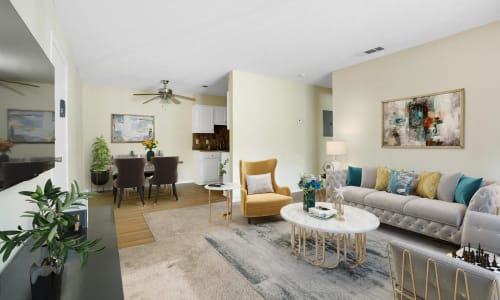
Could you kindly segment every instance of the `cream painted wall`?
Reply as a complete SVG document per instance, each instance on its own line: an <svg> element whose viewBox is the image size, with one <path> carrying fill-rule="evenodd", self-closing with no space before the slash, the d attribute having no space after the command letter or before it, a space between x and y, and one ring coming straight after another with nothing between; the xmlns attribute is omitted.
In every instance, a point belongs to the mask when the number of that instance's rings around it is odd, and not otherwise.
<svg viewBox="0 0 500 300"><path fill-rule="evenodd" d="M62 30L55 16L55 8L52 0L11 0L12 3L49 58L50 58L51 35L56 39L61 47L68 62L68 82L69 80L67 105L69 146L69 180L77 179L81 183L83 178L82 166L83 168L81 145L81 119L79 115L81 102L80 95L80 78L72 59L71 52L68 47ZM31 205L24 201L25 197L18 194L19 191L35 188L37 184L42 185L47 179L52 177L52 171L49 171L34 179L0 192L0 230L14 229L18 224L28 228L31 223L28 218L19 218L23 211L32 209ZM0 272L2 271L6 263L10 262L10 258L5 264L0 261Z"/></svg>
<svg viewBox="0 0 500 300"><path fill-rule="evenodd" d="M500 179L500 138L498 122L500 86L499 82L500 58L498 51L500 47L500 21L491 24L375 60L334 72L332 79L333 86L334 126L336 137L346 140L348 148L347 161L355 165L384 165L395 168L449 171L461 170L471 176L483 176L490 179ZM381 100L392 99L448 90L465 88L465 149L389 149L381 148Z"/></svg>
<svg viewBox="0 0 500 300"><path fill-rule="evenodd" d="M111 117L112 113L119 114L155 115L155 136L159 143L158 147L155 151L160 150L165 155L177 155L184 163L179 165L178 174L178 182L193 182L192 139L192 104L198 104L226 106L226 97L206 95L195 95L196 101L181 101L180 105L170 104L161 104L159 100L145 104L141 103L150 98L131 95L135 93L144 92L126 88L104 86L84 85L82 90L83 106L82 112L83 120L83 132L82 136L83 150L83 159L85 167L85 187L90 189L90 182L91 146L96 136L103 135L113 155L129 154L131 150L138 154L145 155L146 151L140 143L111 143ZM111 182L106 188L111 188Z"/></svg>
<svg viewBox="0 0 500 300"><path fill-rule="evenodd" d="M239 160L261 160L274 157L278 159L276 178L278 184L289 186L291 190L298 190L297 183L300 175L304 172L318 174L321 159L318 155L320 146L319 138L322 133L318 131L318 119L321 113L321 100L331 96L331 90L303 84L296 82L269 77L238 71L232 71L229 80L230 105L232 113L231 138L233 180L239 182Z"/></svg>

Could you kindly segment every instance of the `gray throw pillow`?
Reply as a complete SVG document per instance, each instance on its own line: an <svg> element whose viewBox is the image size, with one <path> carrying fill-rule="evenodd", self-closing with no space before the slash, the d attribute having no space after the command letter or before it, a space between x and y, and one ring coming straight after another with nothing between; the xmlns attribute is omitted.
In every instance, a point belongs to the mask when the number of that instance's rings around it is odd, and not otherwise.
<svg viewBox="0 0 500 300"><path fill-rule="evenodd" d="M361 187L368 188L374 188L376 181L377 169L378 168L374 167L363 166L362 169L361 183Z"/></svg>
<svg viewBox="0 0 500 300"><path fill-rule="evenodd" d="M449 202L453 202L455 195L455 191L459 181L463 174L462 172L457 172L455 173L442 173L437 189L437 199Z"/></svg>
<svg viewBox="0 0 500 300"><path fill-rule="evenodd" d="M246 178L248 190L248 195L254 194L269 193L273 193L274 191L272 184L271 177L271 173L264 173L266 174L252 175L247 175Z"/></svg>

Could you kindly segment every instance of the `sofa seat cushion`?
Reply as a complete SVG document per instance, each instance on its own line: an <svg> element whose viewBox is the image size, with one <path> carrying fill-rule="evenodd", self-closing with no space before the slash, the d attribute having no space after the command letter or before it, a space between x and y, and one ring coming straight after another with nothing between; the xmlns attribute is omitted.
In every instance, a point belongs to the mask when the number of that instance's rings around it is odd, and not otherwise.
<svg viewBox="0 0 500 300"><path fill-rule="evenodd" d="M262 194L257 194L247 195L246 202L247 210L252 210L263 207L281 207L292 202L292 197L275 193L264 193Z"/></svg>
<svg viewBox="0 0 500 300"><path fill-rule="evenodd" d="M419 197L412 195L408 195L408 196L389 193L384 191L378 191L373 193L368 194L364 199L364 203L365 205L381 209L387 210L398 213L403 213L403 209L406 203L413 199L417 199Z"/></svg>
<svg viewBox="0 0 500 300"><path fill-rule="evenodd" d="M433 200L426 198L418 198L410 201L404 206L404 214L411 216L452 226L459 228L462 222L467 207L463 204L438 200Z"/></svg>
<svg viewBox="0 0 500 300"><path fill-rule="evenodd" d="M364 204L364 199L366 195L376 192L377 191L371 188L366 188L351 186L344 186L343 191L344 199L347 201L356 203L360 204ZM331 200L335 201L335 198Z"/></svg>

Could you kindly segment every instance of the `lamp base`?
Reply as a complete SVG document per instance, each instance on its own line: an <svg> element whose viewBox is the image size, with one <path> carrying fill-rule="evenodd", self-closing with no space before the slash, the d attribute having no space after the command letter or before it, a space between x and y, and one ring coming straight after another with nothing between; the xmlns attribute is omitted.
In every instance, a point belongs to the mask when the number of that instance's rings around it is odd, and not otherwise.
<svg viewBox="0 0 500 300"><path fill-rule="evenodd" d="M340 170L342 167L342 162L338 161L332 161L331 163L333 167L334 170Z"/></svg>

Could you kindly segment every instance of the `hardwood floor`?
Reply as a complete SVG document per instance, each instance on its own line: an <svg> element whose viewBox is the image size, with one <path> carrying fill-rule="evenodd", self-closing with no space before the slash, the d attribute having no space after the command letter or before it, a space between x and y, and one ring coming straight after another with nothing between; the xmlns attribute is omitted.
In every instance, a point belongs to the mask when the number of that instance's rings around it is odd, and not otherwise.
<svg viewBox="0 0 500 300"><path fill-rule="evenodd" d="M113 202L113 195L111 191L95 193L89 201L89 207L108 205L114 206L115 219L118 243L119 249L154 242L154 238L144 218L144 213L172 209L201 205L208 205L208 191L201 186L190 183L176 185L179 200L177 202L174 196L170 194L170 190L162 188L158 197L158 202L156 206L154 204L154 196L155 188L154 186L151 195L151 199L147 198L148 188L145 189L145 204L143 208L138 192L130 189L124 196L120 208L116 207ZM216 197L215 201L223 201L222 197L218 198Z"/></svg>

